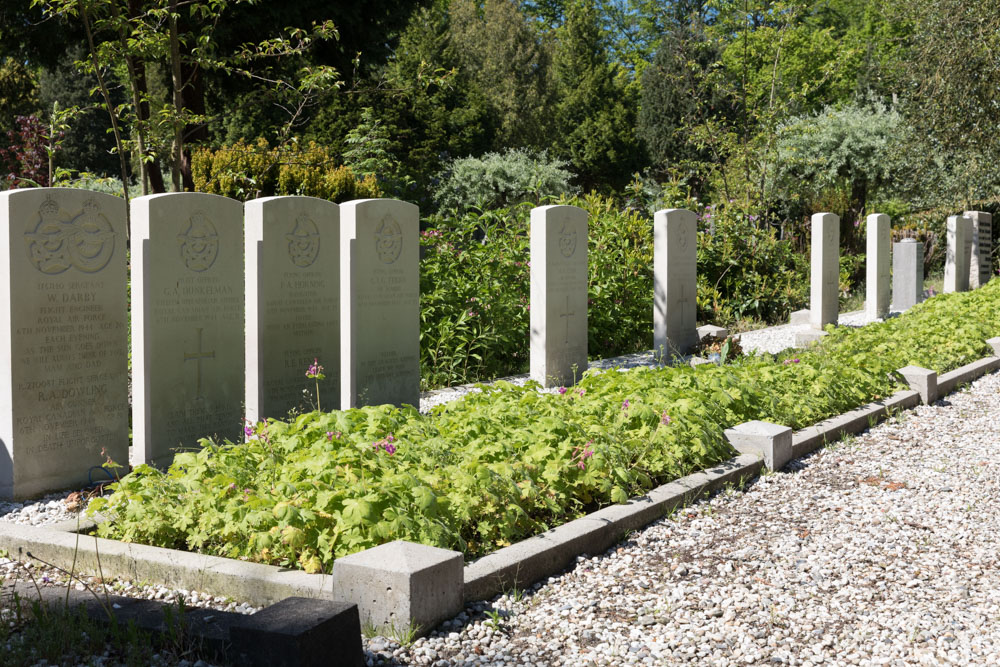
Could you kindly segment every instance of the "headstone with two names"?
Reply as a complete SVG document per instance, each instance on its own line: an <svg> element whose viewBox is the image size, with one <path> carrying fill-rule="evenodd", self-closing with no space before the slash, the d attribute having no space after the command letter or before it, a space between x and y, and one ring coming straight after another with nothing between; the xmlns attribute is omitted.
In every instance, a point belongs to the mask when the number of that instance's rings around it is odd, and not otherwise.
<svg viewBox="0 0 1000 667"><path fill-rule="evenodd" d="M588 369L588 213L575 206L554 205L534 208L531 212L530 245L530 377L546 387L572 385Z"/></svg>
<svg viewBox="0 0 1000 667"><path fill-rule="evenodd" d="M923 296L923 244L911 238L907 238L893 244L892 305L892 311L902 312L907 310L921 301Z"/></svg>
<svg viewBox="0 0 1000 667"><path fill-rule="evenodd" d="M947 293L969 291L969 271L972 247L973 221L965 216L949 216L947 220L947 244L943 291Z"/></svg>
<svg viewBox="0 0 1000 667"><path fill-rule="evenodd" d="M890 217L883 214L872 214L867 217L866 292L865 309L868 320L884 318L889 313L890 281Z"/></svg>
<svg viewBox="0 0 1000 667"><path fill-rule="evenodd" d="M124 200L110 195L73 189L41 188L0 192L0 442L0 498L26 498L46 491L77 487L87 482L90 467L103 465L108 457L120 464L128 464L128 339L126 281L126 212Z"/></svg>
<svg viewBox="0 0 1000 667"><path fill-rule="evenodd" d="M972 246L970 256L969 283L970 289L974 289L986 284L992 278L992 216L989 212L975 211L965 211L964 215L972 220Z"/></svg>
<svg viewBox="0 0 1000 667"><path fill-rule="evenodd" d="M217 436L236 441L241 433L242 403L244 399L244 270L243 203L232 199L203 193L174 193L143 196L132 201L133 458L138 462L164 467L171 463L175 450L196 448L199 438Z"/></svg>
<svg viewBox="0 0 1000 667"><path fill-rule="evenodd" d="M420 386L419 334L420 319L419 298L419 210L414 204L388 199L366 199L347 202L340 206L341 224L340 302L341 314L341 408L386 404L419 406Z"/></svg>
<svg viewBox="0 0 1000 667"><path fill-rule="evenodd" d="M811 221L812 240L811 245L811 273L810 326L821 331L826 324L837 324L839 311L839 260L840 218L834 213L817 213L812 216Z"/></svg>
<svg viewBox="0 0 1000 667"><path fill-rule="evenodd" d="M660 362L685 354L699 341L696 323L697 257L697 223L695 213L682 209L670 209L656 212L654 216L654 274L653 345L654 355Z"/></svg>
<svg viewBox="0 0 1000 667"><path fill-rule="evenodd" d="M303 389L315 389L304 373L316 358L323 367L325 377L315 398L323 408L323 396L329 401L327 409L339 407L340 393L340 246L339 209L336 203L312 197L287 196L255 199L245 203L246 239L246 416L249 421L286 417L290 410L304 406Z"/></svg>

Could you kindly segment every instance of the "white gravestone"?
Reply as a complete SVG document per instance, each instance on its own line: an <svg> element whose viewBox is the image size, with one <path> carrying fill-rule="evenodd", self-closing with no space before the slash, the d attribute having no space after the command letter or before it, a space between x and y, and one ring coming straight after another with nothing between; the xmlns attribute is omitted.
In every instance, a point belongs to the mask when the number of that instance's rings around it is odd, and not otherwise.
<svg viewBox="0 0 1000 667"><path fill-rule="evenodd" d="M816 213L811 218L812 241L811 252L811 280L810 325L816 329L822 329L826 324L837 324L839 311L839 255L840 221L837 215L830 213Z"/></svg>
<svg viewBox="0 0 1000 667"><path fill-rule="evenodd" d="M324 368L325 379L319 383L320 408L339 408L340 354L340 248L339 207L334 203L318 198L289 196L256 199L245 203L246 241L246 418L253 422L270 418L285 418L292 409L304 406L303 390L316 391L315 382L304 377L306 370L316 358Z"/></svg>
<svg viewBox="0 0 1000 667"><path fill-rule="evenodd" d="M698 341L696 321L697 265L697 230L696 215L691 211L679 209L657 211L654 216L654 282L653 343L654 355L662 361L674 356L686 354Z"/></svg>
<svg viewBox="0 0 1000 667"><path fill-rule="evenodd" d="M164 467L170 464L176 450L196 448L199 438L217 436L235 441L240 437L244 388L244 271L243 204L233 199L203 193L173 193L140 197L132 201L133 458L137 462Z"/></svg>
<svg viewBox="0 0 1000 667"><path fill-rule="evenodd" d="M970 268L969 273L970 289L974 289L986 284L992 276L991 256L992 252L992 215L986 212L976 211L965 211L964 215L973 221L972 234L972 248L970 258Z"/></svg>
<svg viewBox="0 0 1000 667"><path fill-rule="evenodd" d="M947 244L943 292L947 293L968 291L969 287L969 269L972 244L972 220L964 216L948 216L947 221Z"/></svg>
<svg viewBox="0 0 1000 667"><path fill-rule="evenodd" d="M126 280L126 212L124 200L109 195L73 189L43 188L0 192L0 426L0 498L26 498L46 491L76 488L87 482L90 467L104 464L107 456L120 464L128 464L128 342Z"/></svg>
<svg viewBox="0 0 1000 667"><path fill-rule="evenodd" d="M866 291L865 307L867 319L873 320L885 317L889 313L890 299L890 217L883 214L872 214L867 217Z"/></svg>
<svg viewBox="0 0 1000 667"><path fill-rule="evenodd" d="M559 205L533 208L531 212L530 245L530 377L546 387L572 385L588 369L588 213L579 207Z"/></svg>
<svg viewBox="0 0 1000 667"><path fill-rule="evenodd" d="M418 406L420 386L419 333L419 210L414 204L388 199L366 199L347 202L340 206L341 222L340 304L341 312L341 408L386 404Z"/></svg>
<svg viewBox="0 0 1000 667"><path fill-rule="evenodd" d="M902 312L907 310L921 301L923 297L923 243L907 237L893 245L893 270L892 281L893 291L892 310Z"/></svg>

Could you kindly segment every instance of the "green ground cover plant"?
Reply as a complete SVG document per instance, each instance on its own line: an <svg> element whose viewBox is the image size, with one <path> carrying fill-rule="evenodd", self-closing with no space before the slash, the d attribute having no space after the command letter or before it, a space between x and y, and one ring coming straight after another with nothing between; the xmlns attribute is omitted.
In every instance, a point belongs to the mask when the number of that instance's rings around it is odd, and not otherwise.
<svg viewBox="0 0 1000 667"><path fill-rule="evenodd" d="M421 416L413 407L376 406L323 413L318 411L246 427L247 443L202 441L201 450L179 454L166 473L142 465L117 483L111 496L94 500L89 508L110 518L98 527L99 536L302 568L310 572L329 571L334 558L400 538L461 551L471 559L591 511L723 460L734 453L723 437L723 429L754 418L800 428L892 393L903 386L894 370L911 363L943 372L978 358L987 350L984 340L1000 332L1000 280L973 292L934 297L901 316L860 329L834 328L821 344L809 350L742 358L724 366L660 368L586 374L578 385L547 394L502 382Z"/></svg>

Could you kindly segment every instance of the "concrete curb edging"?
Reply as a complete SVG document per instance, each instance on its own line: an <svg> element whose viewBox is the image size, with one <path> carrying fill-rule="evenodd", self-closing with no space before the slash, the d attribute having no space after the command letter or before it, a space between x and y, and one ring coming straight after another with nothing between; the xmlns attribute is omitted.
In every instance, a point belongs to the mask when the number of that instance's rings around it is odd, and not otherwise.
<svg viewBox="0 0 1000 667"><path fill-rule="evenodd" d="M640 528L662 517L678 506L682 506L731 482L741 484L758 473L764 462L757 456L745 454L733 458L711 469L689 475L654 489L643 496L633 498L623 505L612 505L487 555L464 568L464 596L466 601L485 599L505 590L524 587L565 568L580 554L599 554L618 541L629 531Z"/></svg>
<svg viewBox="0 0 1000 667"><path fill-rule="evenodd" d="M57 529L0 522L0 547L22 561L30 554L41 561L78 573L89 573L138 581L156 581L175 588L191 589L247 601L255 605L269 605L290 597L334 600L334 577L232 559L104 539L65 531L74 528L64 523ZM731 483L743 485L762 470L765 461L757 454L743 454L704 471L697 472L659 487L622 505L613 505L497 551L464 567L461 580L447 583L462 591L464 601L481 600L515 587L523 587L565 569L579 554L600 554L627 533L659 519L673 509ZM921 402L918 391L906 390L793 433L792 446L793 460L839 439L844 435L860 432L896 410L914 407ZM939 381L940 395L1000 367L1000 357L985 357L941 376ZM361 600L344 600L364 608Z"/></svg>

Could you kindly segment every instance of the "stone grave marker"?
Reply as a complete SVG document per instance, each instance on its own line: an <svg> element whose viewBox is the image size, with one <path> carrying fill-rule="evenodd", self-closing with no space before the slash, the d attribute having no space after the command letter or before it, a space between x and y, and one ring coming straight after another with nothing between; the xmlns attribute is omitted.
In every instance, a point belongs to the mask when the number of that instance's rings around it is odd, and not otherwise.
<svg viewBox="0 0 1000 667"><path fill-rule="evenodd" d="M837 215L830 213L816 213L811 218L812 239L811 246L811 279L810 324L813 328L821 330L826 324L837 324L839 311L839 255L840 221Z"/></svg>
<svg viewBox="0 0 1000 667"><path fill-rule="evenodd" d="M419 343L419 210L414 204L388 199L366 199L347 202L340 206L341 224L340 300L341 324L341 409L368 405L390 404L418 406L420 386Z"/></svg>
<svg viewBox="0 0 1000 667"><path fill-rule="evenodd" d="M948 216L947 221L947 244L943 292L947 293L968 291L969 287L969 269L972 246L972 220L964 216Z"/></svg>
<svg viewBox="0 0 1000 667"><path fill-rule="evenodd" d="M686 354L698 340L696 321L697 259L697 230L696 215L691 211L679 209L657 211L654 216L654 280L653 345L654 355L662 362L672 357Z"/></svg>
<svg viewBox="0 0 1000 667"><path fill-rule="evenodd" d="M889 313L890 299L890 222L889 216L882 214L872 214L867 217L866 292L865 309L868 320L883 318Z"/></svg>
<svg viewBox="0 0 1000 667"><path fill-rule="evenodd" d="M235 441L241 437L242 403L244 399L244 272L243 204L233 199L203 193L171 193L140 197L132 201L133 458L138 462L164 467L171 463L175 450L196 448L199 438L217 436Z"/></svg>
<svg viewBox="0 0 1000 667"><path fill-rule="evenodd" d="M298 407L309 408L303 397L303 388L315 392L315 382L306 379L305 371L316 358L324 368L325 380L320 382L320 407L329 410L340 406L340 248L339 207L334 203L317 197L266 197L249 201L245 204L246 240L246 418L251 421L286 417L290 410Z"/></svg>
<svg viewBox="0 0 1000 667"><path fill-rule="evenodd" d="M0 192L0 426L0 497L22 499L47 491L78 487L87 482L89 467L102 465L108 456L118 464L128 465L128 339L126 281L126 212L124 200L110 195L74 189L42 188Z"/></svg>
<svg viewBox="0 0 1000 667"><path fill-rule="evenodd" d="M921 301L923 294L923 244L911 238L906 238L894 243L892 256L893 264L892 284L893 292L891 307L893 311L902 312L907 310Z"/></svg>
<svg viewBox="0 0 1000 667"><path fill-rule="evenodd" d="M973 221L972 232L972 246L970 256L970 266L969 275L970 289L974 289L986 284L992 277L991 253L992 249L992 215L986 212L976 211L965 211L964 215Z"/></svg>
<svg viewBox="0 0 1000 667"><path fill-rule="evenodd" d="M530 248L530 377L546 387L570 385L579 380L588 367L587 307L588 301L588 213L575 206L554 205L534 208L531 213Z"/></svg>

